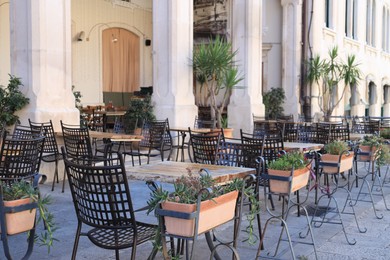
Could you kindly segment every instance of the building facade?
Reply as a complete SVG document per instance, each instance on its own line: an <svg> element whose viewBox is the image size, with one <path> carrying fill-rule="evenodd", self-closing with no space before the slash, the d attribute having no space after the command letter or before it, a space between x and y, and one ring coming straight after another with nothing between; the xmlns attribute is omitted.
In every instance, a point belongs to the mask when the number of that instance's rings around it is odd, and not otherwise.
<svg viewBox="0 0 390 260"><path fill-rule="evenodd" d="M192 125L197 109L195 102L193 74L191 64L192 51L197 40L193 38L202 33L202 18L206 19L212 25L225 26L217 29L233 44L233 48L238 51L237 63L244 78L244 88L234 90L228 107L229 127L250 131L252 126L252 115L265 115L261 95L273 87L283 87L286 93L285 113L294 115L296 119L305 112L312 117L319 114L317 87L308 85L305 81L305 62L315 53L325 57L330 47L338 46L340 57L344 58L349 54L355 54L359 62L363 77L352 89L348 89L341 105L335 110L334 115L353 115L390 116L389 83L386 69L390 62L389 44L390 0L222 0L218 1L192 0L41 0L26 1L22 0L0 1L0 54L4 58L0 66L0 85L7 85L8 73L21 77L24 85L23 90L31 101L27 108L20 112L22 123L29 118L39 121L54 120L57 129L61 119L70 123L78 123L78 112L75 108L72 87L81 92L83 105L105 103L103 93L113 88L117 91L130 92L142 87L153 86L153 99L157 118L169 118L171 125ZM111 44L123 44L122 37L133 43L130 51L137 54L133 61L136 66L125 86L132 86L124 91L114 77L126 77L126 65L106 66ZM213 4L219 4L218 13L207 13ZM194 19L194 9L199 8ZM227 20L217 20L221 16Z"/></svg>

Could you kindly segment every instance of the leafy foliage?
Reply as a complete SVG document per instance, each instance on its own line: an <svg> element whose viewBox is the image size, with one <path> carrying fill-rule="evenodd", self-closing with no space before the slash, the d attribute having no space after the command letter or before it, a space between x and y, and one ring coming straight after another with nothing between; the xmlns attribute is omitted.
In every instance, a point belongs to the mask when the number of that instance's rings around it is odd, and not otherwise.
<svg viewBox="0 0 390 260"><path fill-rule="evenodd" d="M211 119L217 122L216 128L221 128L222 126L221 120L223 111L228 102L233 89L236 85L244 79L239 76L238 70L234 63L234 61L237 51L232 51L232 45L218 36L215 40L210 40L210 44L202 43L198 48L194 49L193 56L193 66L197 81L201 84L201 90L207 91L207 98L209 101ZM224 91L222 100L219 106L217 102L217 97L221 91Z"/></svg>
<svg viewBox="0 0 390 260"><path fill-rule="evenodd" d="M335 140L325 145L325 150L328 154L335 155L339 155L345 151L350 149L347 143L343 141L341 141Z"/></svg>
<svg viewBox="0 0 390 260"><path fill-rule="evenodd" d="M376 148L376 154L375 154L377 166L381 166L390 163L390 152L389 145L385 143L385 141L382 137L375 135L367 135L365 136L364 136L359 145L368 146L370 147L370 149Z"/></svg>
<svg viewBox="0 0 390 260"><path fill-rule="evenodd" d="M282 105L284 101L285 97L285 92L283 88L271 88L271 90L265 93L263 97L263 102L265 106L265 114L266 118L271 119L276 119L281 116L283 115L284 109Z"/></svg>
<svg viewBox="0 0 390 260"><path fill-rule="evenodd" d="M284 170L301 169L306 167L309 163L302 153L298 152L292 152L290 153L286 153L276 160L269 163L268 166L269 169L280 170Z"/></svg>
<svg viewBox="0 0 390 260"><path fill-rule="evenodd" d="M380 131L380 136L385 139L390 139L390 128L386 128Z"/></svg>
<svg viewBox="0 0 390 260"><path fill-rule="evenodd" d="M321 111L324 113L325 120L328 121L334 110L339 104L343 98L347 87L357 84L361 77L361 72L359 68L360 64L356 63L356 55L348 55L346 62L340 61L338 55L338 48L334 47L328 51L328 59L323 59L318 55L316 55L311 59L307 61L308 73L307 71L306 79L310 84L317 83L319 90L319 103ZM339 83L343 83L342 94L338 96L339 88Z"/></svg>
<svg viewBox="0 0 390 260"><path fill-rule="evenodd" d="M144 121L150 121L155 119L155 116L153 110L153 106L151 101L151 97L152 96L148 95L144 98L138 98L134 97L130 99L129 106L128 110L124 116L125 124L125 128L126 132L130 132L128 131L136 128L136 127L141 128ZM137 122L137 126L134 126L135 122Z"/></svg>
<svg viewBox="0 0 390 260"><path fill-rule="evenodd" d="M9 75L10 77L9 84L6 86L0 86L0 125L10 126L18 122L19 122L19 117L14 113L19 110L20 110L24 107L29 103L29 98L25 97L25 95L18 89L22 84L20 78L14 77L16 76Z"/></svg>
<svg viewBox="0 0 390 260"><path fill-rule="evenodd" d="M39 212L38 217L36 224L37 226L42 220L45 224L46 230L39 235L35 235L35 240L42 246L48 246L48 251L50 254L50 250L53 245L54 241L58 241L53 235L57 229L53 214L48 210L47 206L51 204L51 198L47 195L42 197L39 193L39 190L35 188L29 183L23 180L21 181L14 182L10 184L1 183L2 192L4 201L9 201L21 199L26 198L30 198L32 201L37 202Z"/></svg>
<svg viewBox="0 0 390 260"><path fill-rule="evenodd" d="M193 204L197 202L198 196L201 190L206 190L209 192L201 192L201 201L210 200L217 197L235 190L239 191L243 191L243 195L250 201L251 205L250 211L247 215L247 219L249 223L246 229L248 236L246 240L249 244L254 244L257 240L253 227L256 215L259 210L259 202L253 185L246 185L244 179L238 178L233 179L231 182L221 185L216 184L213 178L208 173L206 169L205 173L193 174L191 169L187 169L187 175L184 175L177 179L174 184L174 191L170 193L162 188L161 186L151 193L151 196L147 203L149 207L147 214L154 211L157 206L164 201L171 201L188 204ZM158 239L154 242L156 246L160 245ZM160 236L156 234L156 239Z"/></svg>

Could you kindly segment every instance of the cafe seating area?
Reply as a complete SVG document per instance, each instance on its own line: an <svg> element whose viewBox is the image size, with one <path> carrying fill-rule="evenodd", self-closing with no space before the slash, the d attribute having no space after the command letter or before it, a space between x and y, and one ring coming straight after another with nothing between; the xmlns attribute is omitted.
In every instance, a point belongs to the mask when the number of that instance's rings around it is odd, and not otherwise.
<svg viewBox="0 0 390 260"><path fill-rule="evenodd" d="M29 126L16 125L12 134L3 133L1 151L1 177L3 181L14 180L18 174L8 166L9 153L19 160L28 160L21 157L23 148L12 150L8 143L10 139L24 141L42 138L41 145L36 148L39 154L34 161L34 168L28 176L37 188L45 184L45 192L51 193L55 198L53 207L61 212L57 199L67 204L67 218L73 219L71 225L66 225L67 232L76 232L76 238L68 250L72 259L86 250L82 236L86 235L93 244L106 249L118 259L122 257L127 248L132 247L132 259L161 259L162 255L151 246L155 232L145 230L165 222L158 222L153 213L146 215L135 209L147 210L148 194L155 192L159 185L172 185L175 179L186 173L189 169L206 168L216 182L224 183L253 174L254 180L248 186L253 186L260 209L253 220L256 228L251 231L257 238L252 246L243 242L247 236L245 215L254 205L244 197L237 207L242 207L243 217L227 223L221 232L225 235L240 239L224 248L219 248L216 241L212 242L214 229L205 230L205 238L195 236L200 242L194 247L182 246L181 237L171 238L167 235L166 245L172 254L185 256L212 253L217 257L231 255L254 259L271 256L284 259L298 259L303 256L313 259L320 259L327 254L322 248L328 240L323 233L328 228L328 224L340 224L330 230L345 237L343 243L352 247L363 239L361 233L369 233L372 226L367 225L367 219L373 215L361 212L374 212L375 221L383 221L390 218L390 210L386 202L389 192L386 181L389 162L377 166L376 151L361 152L360 140L365 136L376 136L382 127L378 124L362 123L358 131L347 122L295 122L286 117L282 120L266 120L253 117L254 132L245 132L239 128L240 138L229 138L224 135L224 130L205 127L196 118L193 126L170 126L168 119L145 121L139 134L128 135L109 131L92 120L92 124L82 125L71 125L61 121L61 132L55 134L52 121L42 123L29 121ZM294 169L285 177L275 177L269 173L269 166L283 156L297 153L302 154L307 161L305 183L296 188ZM335 141L343 141L349 145L349 149L339 156L339 160L332 164L325 161L326 145ZM351 154L353 161L349 168L341 168L342 154ZM274 190L275 182L287 182L287 191ZM90 225L95 228L86 233L81 232L82 224ZM55 190L55 183L60 181L62 176L62 193ZM51 172L43 172L40 164L50 164ZM135 227L146 220L150 223L139 230ZM60 230L64 230L62 215L57 215L60 220ZM143 191L132 193L132 185ZM58 246L54 245L52 254L56 255ZM237 221L241 223L241 230L236 229ZM88 194L92 191L100 191L95 194ZM88 204L90 209L81 209ZM90 216L80 212L91 212ZM58 147L63 147L60 155ZM146 258L138 258L140 253ZM60 232L57 239L62 239ZM32 254L38 249L34 247ZM4 254L8 254L5 247Z"/></svg>

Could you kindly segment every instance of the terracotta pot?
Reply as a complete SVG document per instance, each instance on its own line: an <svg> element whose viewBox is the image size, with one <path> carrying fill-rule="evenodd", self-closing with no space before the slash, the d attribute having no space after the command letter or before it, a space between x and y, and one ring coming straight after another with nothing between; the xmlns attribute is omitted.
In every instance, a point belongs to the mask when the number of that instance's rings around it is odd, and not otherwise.
<svg viewBox="0 0 390 260"><path fill-rule="evenodd" d="M34 226L36 214L36 209L31 209L33 210L27 210L15 213L6 213L6 217L7 233L9 235L11 235L27 231L32 229ZM8 207L12 207L19 206L21 205L30 203L30 198L24 198L26 199L22 199L10 201L4 201L4 206Z"/></svg>
<svg viewBox="0 0 390 260"><path fill-rule="evenodd" d="M309 168L305 167L305 168L294 170L294 174L293 176L291 188L291 192L294 192L306 186L308 182L310 172ZM285 181L273 180L271 178L270 183L270 190L271 192L280 193L290 193L289 188L289 182ZM268 174L270 175L279 176L283 176L287 177L291 175L291 170L287 171L280 170L268 169Z"/></svg>
<svg viewBox="0 0 390 260"><path fill-rule="evenodd" d="M378 148L375 146L372 147L372 148L369 146L360 145L359 147L361 151L366 153L371 152L371 155L359 155L359 158L357 158L361 161L374 161L376 156L376 152Z"/></svg>
<svg viewBox="0 0 390 260"><path fill-rule="evenodd" d="M351 169L353 165L353 163L354 153L352 152L351 151L349 155L343 154L341 158L340 165L340 169L339 171L341 173ZM338 155L325 154L321 156L321 161L325 162L338 163L339 159L339 155ZM329 174L337 174L338 172L337 166L335 167L325 166L324 168L323 166L323 171Z"/></svg>
<svg viewBox="0 0 390 260"><path fill-rule="evenodd" d="M228 138L233 138L233 134L234 130L233 128L224 128L223 131L225 137Z"/></svg>
<svg viewBox="0 0 390 260"><path fill-rule="evenodd" d="M238 191L233 191L213 199L212 200L202 201L200 207L198 231L199 235L218 226L234 218L235 212L236 202L238 195ZM191 237L194 235L195 223L194 219L189 220L170 217L165 217L165 224L167 233L187 237ZM167 201L162 203L162 208L166 210L189 213L196 211L196 204L186 204Z"/></svg>

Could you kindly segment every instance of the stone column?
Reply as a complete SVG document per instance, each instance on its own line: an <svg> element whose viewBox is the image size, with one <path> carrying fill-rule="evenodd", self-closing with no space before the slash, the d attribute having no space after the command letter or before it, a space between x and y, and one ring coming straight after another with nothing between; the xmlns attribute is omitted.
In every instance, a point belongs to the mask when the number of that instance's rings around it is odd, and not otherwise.
<svg viewBox="0 0 390 260"><path fill-rule="evenodd" d="M383 116L386 117L390 117L390 85L385 84L383 88L384 94L384 99L383 112Z"/></svg>
<svg viewBox="0 0 390 260"><path fill-rule="evenodd" d="M71 90L71 32L70 27L71 25L70 0L36 0L32 1L18 0L12 0L10 4L11 56L11 74L21 78L23 85L22 90L30 99L30 104L20 112L20 116L22 123L27 123L28 118L34 121L42 122L52 120L55 128L59 131L60 127L59 121L62 120L67 123L74 124L79 124L79 113L75 106L74 97Z"/></svg>
<svg viewBox="0 0 390 260"><path fill-rule="evenodd" d="M239 67L240 75L245 79L238 84L244 88L234 89L228 108L228 125L235 130L234 135L238 137L240 128L247 132L252 131L253 125L252 114L259 116L264 116L264 107L262 101L262 39L261 37L262 1L256 0L233 0L232 3L232 30L231 34L233 49L238 51L236 58Z"/></svg>
<svg viewBox="0 0 390 260"><path fill-rule="evenodd" d="M193 126L197 109L193 92L193 71L191 65L193 42L193 0L153 0L153 101L155 105L155 112L157 119L163 119L168 117L172 126Z"/></svg>
<svg viewBox="0 0 390 260"><path fill-rule="evenodd" d="M300 85L301 51L301 41L302 11L302 0L281 0L281 4L283 8L283 27L282 66L282 85L285 91L286 98L284 104L284 114L293 114L294 118L298 118L298 114L300 113L300 105L299 101L300 91Z"/></svg>
<svg viewBox="0 0 390 260"><path fill-rule="evenodd" d="M377 116L381 114L381 113L380 109L381 105L378 98L377 90L377 86L374 82L370 82L368 86L370 95L369 96L369 116Z"/></svg>

